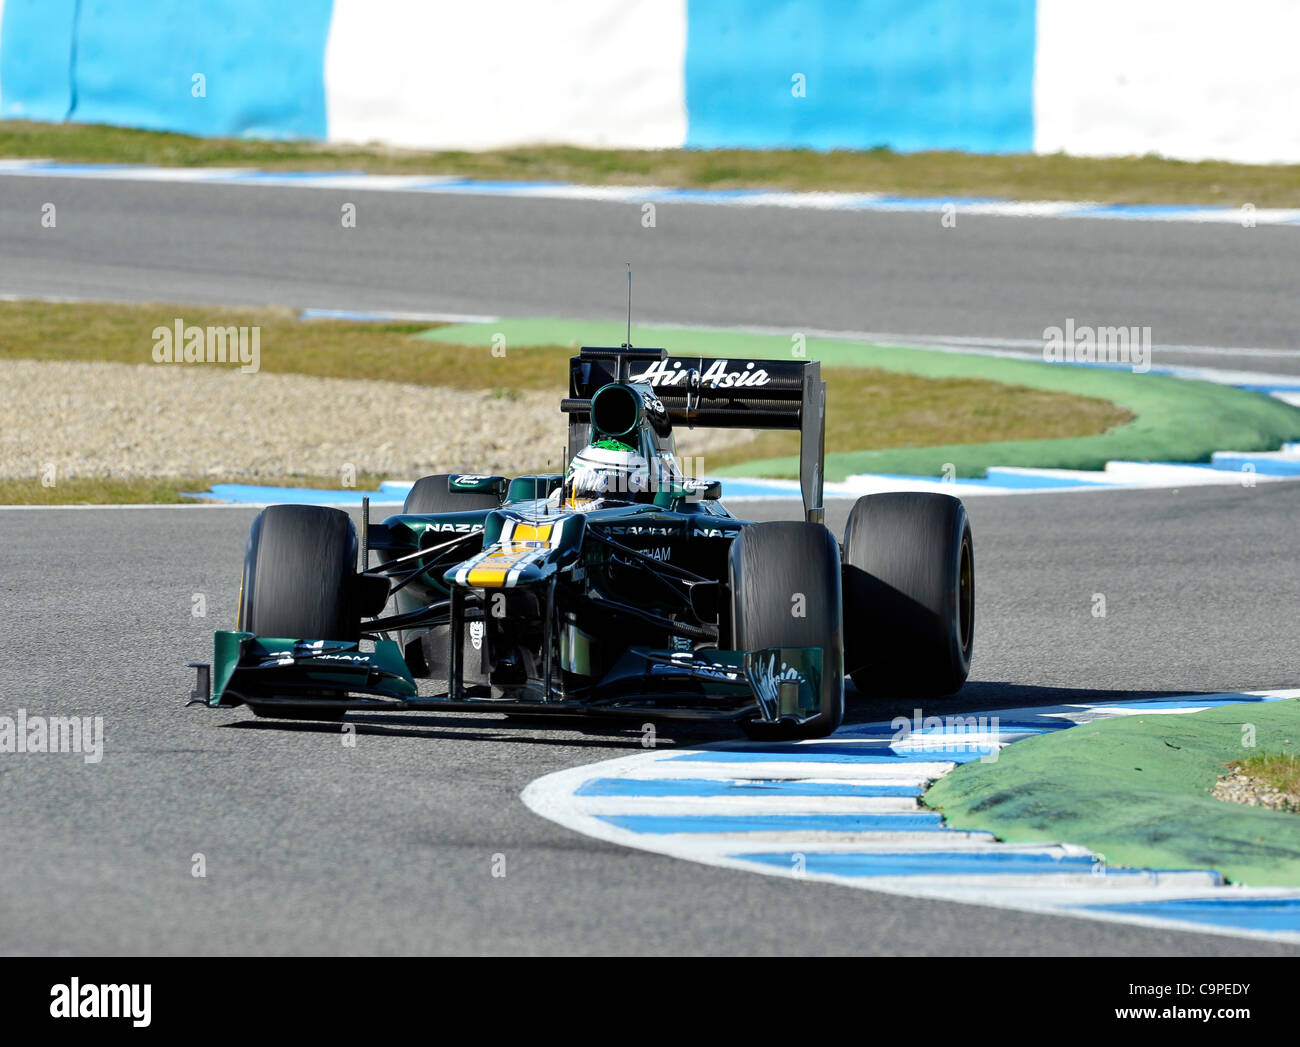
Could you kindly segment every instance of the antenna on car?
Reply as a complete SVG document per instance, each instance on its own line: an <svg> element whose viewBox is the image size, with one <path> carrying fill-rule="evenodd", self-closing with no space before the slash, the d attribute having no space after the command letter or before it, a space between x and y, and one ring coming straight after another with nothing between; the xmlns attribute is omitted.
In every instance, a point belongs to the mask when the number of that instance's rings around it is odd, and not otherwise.
<svg viewBox="0 0 1300 1047"><path fill-rule="evenodd" d="M628 291L627 308L627 338L622 348L630 350L632 348L631 339L632 284L632 273L630 260L627 264ZM619 359L618 372L618 382L627 382L630 378L630 361L625 357Z"/></svg>
<svg viewBox="0 0 1300 1047"><path fill-rule="evenodd" d="M630 332L631 327L632 287L632 276L631 265L630 261L626 263L627 267L628 287L627 318L627 339L623 347L626 348L632 348Z"/></svg>

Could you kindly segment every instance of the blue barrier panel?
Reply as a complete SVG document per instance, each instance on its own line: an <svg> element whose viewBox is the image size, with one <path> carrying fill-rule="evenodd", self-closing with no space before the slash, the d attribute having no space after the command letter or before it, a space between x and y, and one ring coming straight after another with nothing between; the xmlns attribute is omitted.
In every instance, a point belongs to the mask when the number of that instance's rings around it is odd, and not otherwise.
<svg viewBox="0 0 1300 1047"><path fill-rule="evenodd" d="M998 153L1032 151L1036 0L812 0L689 0L686 60L688 148L753 148L792 147L868 149L882 145L900 151L948 149ZM803 75L803 97L798 97L796 74Z"/></svg>
<svg viewBox="0 0 1300 1047"><path fill-rule="evenodd" d="M46 121L63 121L73 106L71 71L77 0L5 0L0 36L0 118Z"/></svg>
<svg viewBox="0 0 1300 1047"><path fill-rule="evenodd" d="M284 138L323 138L326 133L324 59L334 0L224 0L219 4L196 3L191 0L54 0L6 0L0 44L0 82L3 116L100 123L203 135Z"/></svg>
<svg viewBox="0 0 1300 1047"><path fill-rule="evenodd" d="M333 7L332 0L224 0L219 4L194 3L190 0L83 0L77 28L74 120L207 135L285 138L324 138L326 131L324 57ZM203 96L197 96L195 74L202 74Z"/></svg>

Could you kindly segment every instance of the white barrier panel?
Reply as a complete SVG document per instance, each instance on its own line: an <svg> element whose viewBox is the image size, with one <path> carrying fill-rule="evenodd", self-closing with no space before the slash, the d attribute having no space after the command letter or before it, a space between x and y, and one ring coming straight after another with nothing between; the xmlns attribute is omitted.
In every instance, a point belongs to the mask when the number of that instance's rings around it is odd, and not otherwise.
<svg viewBox="0 0 1300 1047"><path fill-rule="evenodd" d="M662 148L683 146L687 127L684 74L687 27L686 0L548 0L504 0L470 3L437 0L336 0L326 55L326 89L330 140L354 142L378 141L399 146L447 149L480 149L543 142L561 142L590 147Z"/></svg>
<svg viewBox="0 0 1300 1047"><path fill-rule="evenodd" d="M1139 155L1151 153L1187 160L1224 159L1250 163L1300 163L1300 2L1292 0L1110 0L1038 0L1035 88L1035 152L1065 152L1078 155Z"/></svg>

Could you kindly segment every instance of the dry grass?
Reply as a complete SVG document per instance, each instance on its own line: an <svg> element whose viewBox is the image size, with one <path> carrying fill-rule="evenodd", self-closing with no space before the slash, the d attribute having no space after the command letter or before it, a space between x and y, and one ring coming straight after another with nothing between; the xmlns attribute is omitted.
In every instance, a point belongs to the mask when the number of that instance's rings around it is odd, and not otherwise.
<svg viewBox="0 0 1300 1047"><path fill-rule="evenodd" d="M171 304L56 303L21 301L0 303L0 358L23 359L81 360L138 364L152 362L155 326L171 327L178 318L194 326L260 326L261 371L343 378L363 378L465 389L500 389L504 398L514 389L555 389L558 395L566 386L569 349L559 347L531 350L513 349L507 358L494 357L488 349L446 345L406 337L434 326L427 323L353 323L329 320L300 322L292 310L178 306Z"/></svg>
<svg viewBox="0 0 1300 1047"><path fill-rule="evenodd" d="M1261 784L1282 793L1300 796L1300 756L1288 754L1259 754L1234 763L1232 769L1257 781Z"/></svg>
<svg viewBox="0 0 1300 1047"><path fill-rule="evenodd" d="M801 190L878 191L913 196L953 196L1022 199L1093 200L1118 203L1181 203L1300 207L1300 165L1246 165L1215 161L1193 163L1156 157L1091 158L1060 155L981 155L951 152L900 154L882 148L867 151L755 150L605 150L558 146L536 146L478 152L401 150L377 145L352 147L311 143L202 138L96 125L0 122L0 157L49 158L65 161L175 165L243 165L274 169L340 169L399 174L448 174L488 179L565 181L589 184L649 184L695 188L777 188Z"/></svg>

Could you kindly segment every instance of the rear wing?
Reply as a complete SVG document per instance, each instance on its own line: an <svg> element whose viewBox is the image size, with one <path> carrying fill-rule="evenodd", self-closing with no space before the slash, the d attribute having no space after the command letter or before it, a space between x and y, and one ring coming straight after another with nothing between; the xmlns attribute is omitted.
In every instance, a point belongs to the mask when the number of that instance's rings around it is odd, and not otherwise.
<svg viewBox="0 0 1300 1047"><path fill-rule="evenodd" d="M571 358L569 398L563 401L562 410L569 415L569 458L573 458L590 436L590 398L601 387L614 381L651 385L675 425L729 428L792 430L800 431L800 483L806 520L824 523L825 386L818 361L762 360L667 355L665 348L581 347L579 355Z"/></svg>

